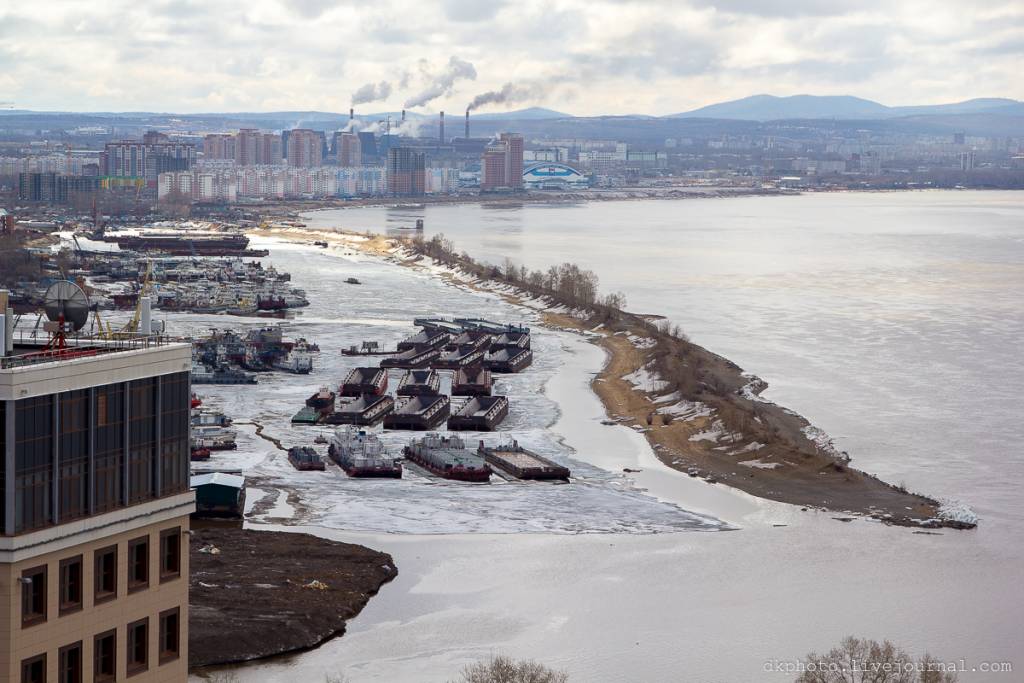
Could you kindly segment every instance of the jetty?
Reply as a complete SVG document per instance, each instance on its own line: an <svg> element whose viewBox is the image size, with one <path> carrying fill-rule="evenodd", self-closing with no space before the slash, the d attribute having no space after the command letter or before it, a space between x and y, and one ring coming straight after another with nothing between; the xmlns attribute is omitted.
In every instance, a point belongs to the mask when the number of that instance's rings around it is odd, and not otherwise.
<svg viewBox="0 0 1024 683"><path fill-rule="evenodd" d="M470 431L492 431L508 416L509 404L508 399L504 396L476 396L465 402L447 421L448 430L455 431L465 430Z"/></svg>

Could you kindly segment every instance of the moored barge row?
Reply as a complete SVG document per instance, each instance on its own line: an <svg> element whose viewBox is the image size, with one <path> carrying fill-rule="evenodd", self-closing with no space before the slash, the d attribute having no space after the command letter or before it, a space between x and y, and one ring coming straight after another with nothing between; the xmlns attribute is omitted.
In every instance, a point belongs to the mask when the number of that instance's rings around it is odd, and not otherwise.
<svg viewBox="0 0 1024 683"><path fill-rule="evenodd" d="M381 395L385 393L388 385L388 375L386 370L376 367L357 367L350 371L340 388L339 392L341 396L358 397L366 394Z"/></svg>
<svg viewBox="0 0 1024 683"><path fill-rule="evenodd" d="M428 366L442 354L438 348L425 348L423 349L410 349L394 356L382 359L381 364L381 368L391 368L410 369L423 368Z"/></svg>
<svg viewBox="0 0 1024 683"><path fill-rule="evenodd" d="M313 448L306 446L298 446L289 448L288 453L288 460L298 471L321 471L325 470L325 465L321 457Z"/></svg>
<svg viewBox="0 0 1024 683"><path fill-rule="evenodd" d="M481 364L460 368L454 374L451 392L453 396L490 396L493 384L491 373Z"/></svg>
<svg viewBox="0 0 1024 683"><path fill-rule="evenodd" d="M487 482L492 474L489 465L481 458L469 452L460 438L454 435L444 436L437 434L428 434L420 439L414 439L403 451L406 458L434 474L443 478L460 481L477 482Z"/></svg>
<svg viewBox="0 0 1024 683"><path fill-rule="evenodd" d="M485 446L483 441L479 442L477 454L489 464L517 478L524 479L557 479L568 480L571 474L569 469L550 460L532 451L522 448L514 439L511 444L507 444L490 447Z"/></svg>
<svg viewBox="0 0 1024 683"><path fill-rule="evenodd" d="M396 407L394 411L387 415L384 420L384 428L414 430L429 430L437 428L446 421L450 414L450 397L443 395L436 396L417 396L406 399Z"/></svg>
<svg viewBox="0 0 1024 683"><path fill-rule="evenodd" d="M480 396L471 398L450 417L447 423L448 429L454 431L464 430L475 431L492 431L508 416L509 402L505 396Z"/></svg>
<svg viewBox="0 0 1024 683"><path fill-rule="evenodd" d="M507 348L501 348L488 354L484 363L485 367L496 373L515 373L519 372L531 364L533 358L532 351L528 349L522 350L515 350Z"/></svg>
<svg viewBox="0 0 1024 683"><path fill-rule="evenodd" d="M508 332L514 332L528 335L530 331L529 327L518 325L497 323L483 319L467 318L455 318L453 322L461 326L463 330L483 330L493 335L497 335Z"/></svg>
<svg viewBox="0 0 1024 683"><path fill-rule="evenodd" d="M404 373L397 390L396 394L400 396L431 395L436 395L440 393L440 377L436 371L428 369L421 369L417 370L409 370Z"/></svg>
<svg viewBox="0 0 1024 683"><path fill-rule="evenodd" d="M338 428L331 437L327 455L350 477L369 477L400 478L402 474L402 466L398 458L391 457L378 437L363 430L358 430L350 426Z"/></svg>
<svg viewBox="0 0 1024 683"><path fill-rule="evenodd" d="M393 398L387 395L364 394L356 399L343 405L335 412L325 417L323 422L330 424L349 424L367 426L374 426L391 413L394 408L395 403Z"/></svg>
<svg viewBox="0 0 1024 683"><path fill-rule="evenodd" d="M517 331L507 331L493 337L490 346L491 350L503 349L516 350L531 349L531 341L530 334Z"/></svg>
<svg viewBox="0 0 1024 683"><path fill-rule="evenodd" d="M469 330L461 333L450 340L445 349L450 351L462 346L467 346L471 345L486 349L491 345L493 337L490 333L482 330Z"/></svg>

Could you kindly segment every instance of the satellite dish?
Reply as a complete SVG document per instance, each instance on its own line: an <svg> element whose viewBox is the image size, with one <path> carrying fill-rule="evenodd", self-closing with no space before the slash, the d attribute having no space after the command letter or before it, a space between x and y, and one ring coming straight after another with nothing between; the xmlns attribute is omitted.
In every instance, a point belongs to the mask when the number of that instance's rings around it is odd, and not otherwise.
<svg viewBox="0 0 1024 683"><path fill-rule="evenodd" d="M44 309L47 317L50 321L57 322L62 318L65 323L71 325L75 332L79 331L87 322L90 308L88 297L81 288L72 282L64 281L57 281L47 289L44 299Z"/></svg>

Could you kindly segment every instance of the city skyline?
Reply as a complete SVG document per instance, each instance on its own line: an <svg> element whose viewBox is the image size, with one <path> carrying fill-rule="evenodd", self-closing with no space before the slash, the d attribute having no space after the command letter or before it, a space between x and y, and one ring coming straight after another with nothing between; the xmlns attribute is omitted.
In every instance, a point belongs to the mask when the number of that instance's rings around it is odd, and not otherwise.
<svg viewBox="0 0 1024 683"><path fill-rule="evenodd" d="M544 106L582 116L601 114L671 114L757 93L855 95L893 106L952 102L977 97L1024 98L1024 86L1015 73L1024 49L1024 8L1013 2L988 3L984 8L965 8L954 2L769 2L639 2L477 3L449 0L411 5L392 1L373 5L317 0L253 2L245 6L180 0L143 5L117 2L86 6L68 1L48 2L46 10L24 7L0 13L4 41L0 51L0 99L8 108L75 111L346 111L352 104L364 111L462 111L471 103L482 112Z"/></svg>

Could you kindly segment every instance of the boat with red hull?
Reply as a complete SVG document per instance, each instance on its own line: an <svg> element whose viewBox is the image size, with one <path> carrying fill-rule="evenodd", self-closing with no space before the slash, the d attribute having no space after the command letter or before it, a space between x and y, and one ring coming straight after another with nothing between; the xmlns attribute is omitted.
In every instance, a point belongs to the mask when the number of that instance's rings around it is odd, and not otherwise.
<svg viewBox="0 0 1024 683"><path fill-rule="evenodd" d="M453 435L443 436L432 432L419 439L415 439L402 450L405 457L433 474L446 479L470 482L488 482L492 472L491 468L483 459L468 451L460 437Z"/></svg>

